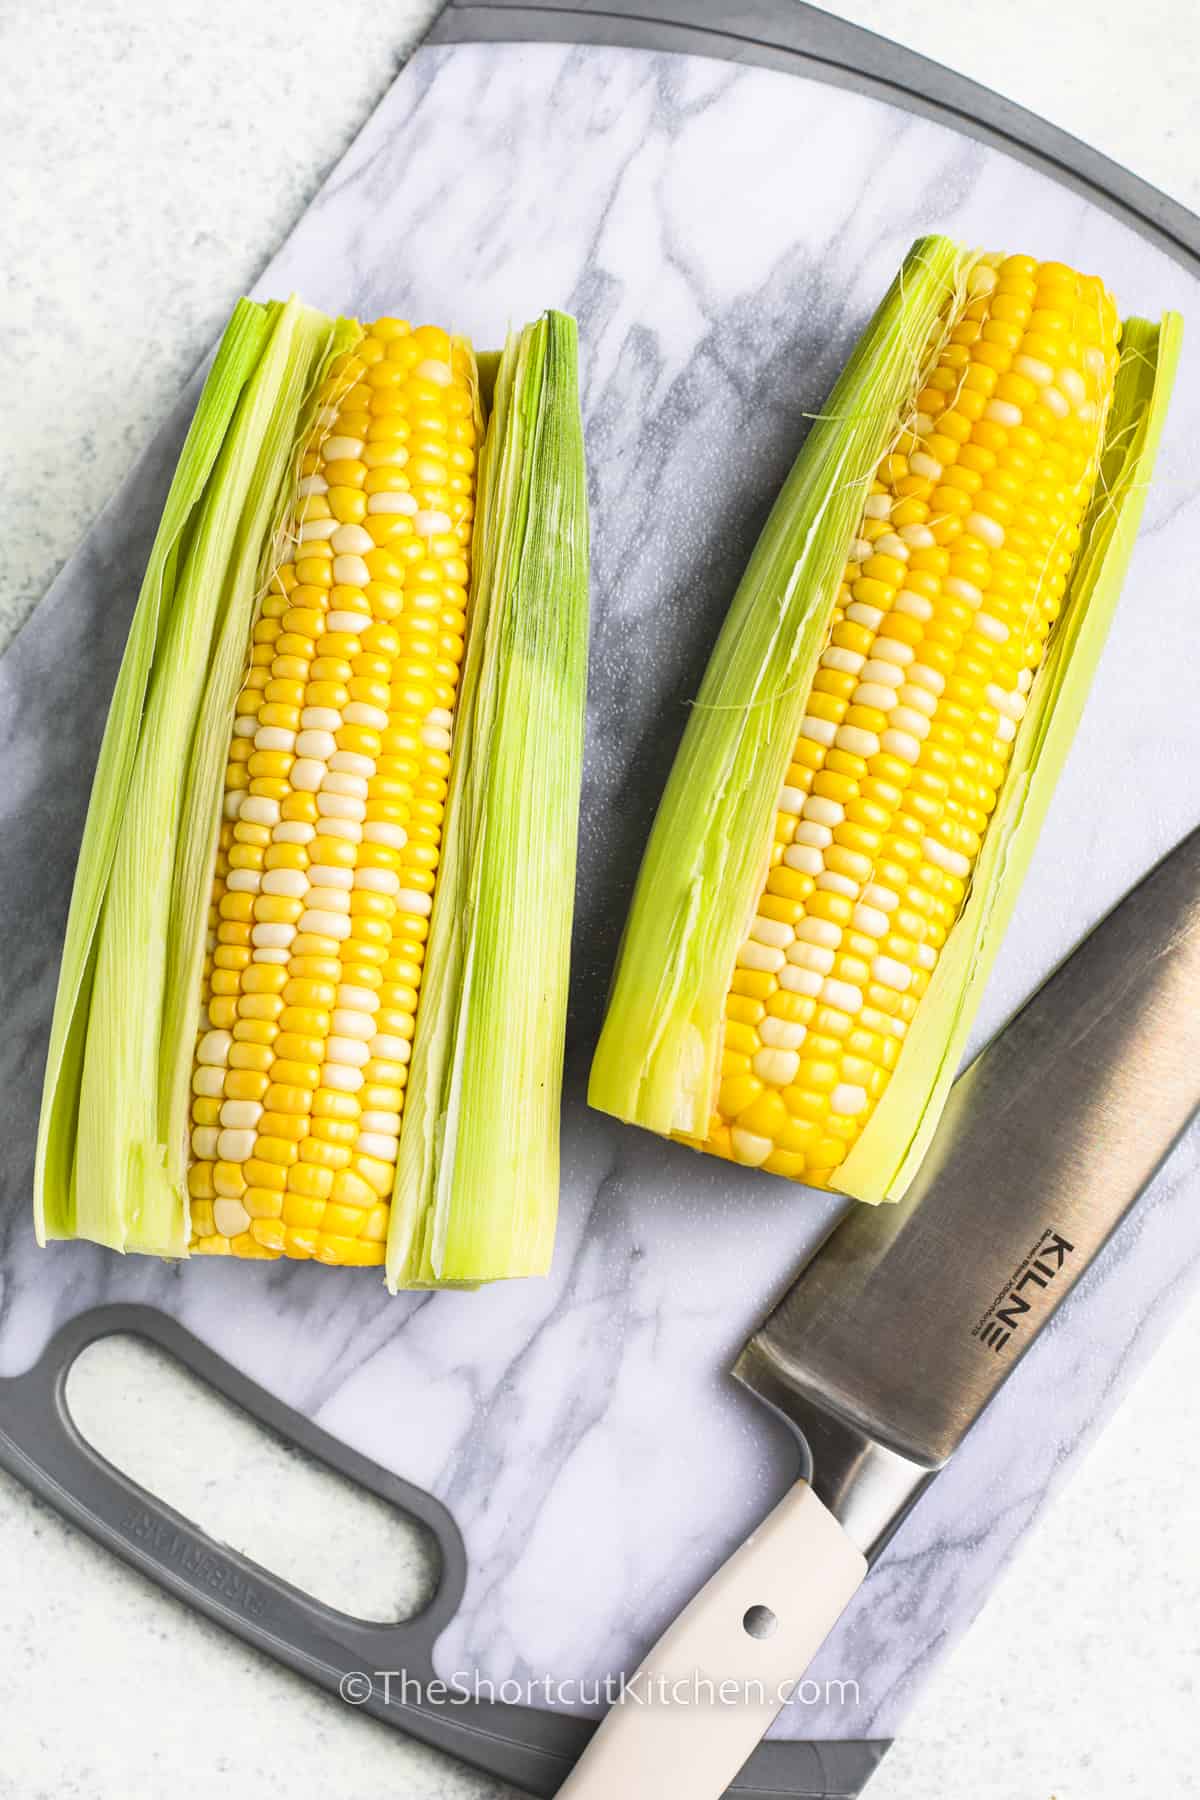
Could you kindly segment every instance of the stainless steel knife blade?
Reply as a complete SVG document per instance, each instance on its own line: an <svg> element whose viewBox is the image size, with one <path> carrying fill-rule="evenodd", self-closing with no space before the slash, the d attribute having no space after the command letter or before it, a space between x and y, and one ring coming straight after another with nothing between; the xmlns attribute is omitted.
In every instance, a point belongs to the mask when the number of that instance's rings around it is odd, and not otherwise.
<svg viewBox="0 0 1200 1800"><path fill-rule="evenodd" d="M811 1486L869 1558L875 1555L1083 1274L1200 1105L1200 828L1153 869L1053 974L956 1083L930 1151L905 1199L898 1206L854 1207L802 1271L782 1302L747 1342L733 1373L800 1430L812 1456Z"/></svg>

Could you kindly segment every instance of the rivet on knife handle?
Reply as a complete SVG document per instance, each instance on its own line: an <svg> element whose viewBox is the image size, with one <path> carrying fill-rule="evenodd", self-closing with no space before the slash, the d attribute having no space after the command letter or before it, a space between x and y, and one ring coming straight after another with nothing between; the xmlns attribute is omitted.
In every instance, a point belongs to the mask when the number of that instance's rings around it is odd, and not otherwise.
<svg viewBox="0 0 1200 1800"><path fill-rule="evenodd" d="M603 1719L589 1747L559 1793L573 1800L681 1800L717 1800L737 1774L865 1577L867 1560L806 1482L793 1488L747 1541L724 1564L661 1637L626 1685L626 1694Z"/></svg>

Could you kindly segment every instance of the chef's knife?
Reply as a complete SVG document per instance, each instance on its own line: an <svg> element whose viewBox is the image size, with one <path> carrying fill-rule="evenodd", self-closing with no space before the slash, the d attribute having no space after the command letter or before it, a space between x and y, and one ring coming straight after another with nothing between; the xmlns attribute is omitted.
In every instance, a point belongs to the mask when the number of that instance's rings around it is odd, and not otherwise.
<svg viewBox="0 0 1200 1800"><path fill-rule="evenodd" d="M874 1559L1092 1261L1200 1105L1200 829L1168 855L1085 940L957 1082L925 1162L901 1205L851 1209L736 1360L734 1375L800 1432L809 1459L806 1477L706 1585L649 1653L559 1793L574 1800L713 1800L724 1792L859 1586Z"/></svg>

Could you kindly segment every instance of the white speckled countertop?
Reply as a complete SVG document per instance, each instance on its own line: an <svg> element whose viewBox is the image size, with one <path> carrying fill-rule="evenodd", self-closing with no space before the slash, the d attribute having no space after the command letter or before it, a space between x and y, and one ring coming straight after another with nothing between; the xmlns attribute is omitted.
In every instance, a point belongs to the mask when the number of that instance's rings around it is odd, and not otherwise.
<svg viewBox="0 0 1200 1800"><path fill-rule="evenodd" d="M85 13L10 0L0 14L7 203L0 216L0 316L18 377L9 404L16 417L0 448L8 552L0 568L0 641L22 619L122 475L227 313L384 90L435 6L402 0L385 9L342 0L338 44L326 45L331 9L299 3L280 24L232 0L164 0L152 11L97 2ZM1061 1504L1031 1532L1020 1561L911 1717L909 1731L869 1790L874 1800L970 1793L977 1800L1110 1800L1193 1791L1200 1589L1192 1533L1200 1468L1200 1329L1194 1315L1171 1338ZM0 1525L7 1569L0 1646L0 1800L148 1800L167 1789L179 1800L226 1792L270 1800L324 1784L342 1800L379 1795L499 1796L502 1790L435 1758L277 1670L159 1595L0 1478ZM1110 0L1014 1L987 20L925 0L860 0L833 9L951 63L1088 139L1193 207L1200 208L1200 130L1191 118L1200 66L1200 25L1180 0L1150 0L1139 9L1136 42Z"/></svg>

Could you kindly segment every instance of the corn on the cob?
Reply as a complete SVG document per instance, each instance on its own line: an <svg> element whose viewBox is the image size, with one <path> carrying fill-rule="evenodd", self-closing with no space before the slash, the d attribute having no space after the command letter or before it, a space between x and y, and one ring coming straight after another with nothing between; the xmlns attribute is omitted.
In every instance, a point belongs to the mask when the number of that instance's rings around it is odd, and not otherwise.
<svg viewBox="0 0 1200 1800"><path fill-rule="evenodd" d="M482 420L474 352L439 328L384 319L363 331L290 304L239 308L205 389L152 555L106 732L72 906L46 1081L35 1190L39 1238L89 1236L123 1250L384 1263L439 860L445 855L469 894L485 852L467 806L447 809L455 712L467 638L472 545L486 565L518 543L512 572L530 628L514 635L510 618L486 658L472 651L464 683L468 715L486 712L482 756L527 824L500 867L510 886L490 948L497 968L518 966L527 925L511 895L532 877L560 935L569 928L586 634L586 523L578 433L523 482L517 532L506 492L475 535L475 465ZM514 1105L542 1163L556 1177L557 1119L531 1126L562 1054L566 940L518 1045L507 1094L480 1095L461 1137L482 1157L509 1132ZM553 1234L554 1178L515 1216L469 1181L455 1229L477 1280L544 1268ZM541 709L537 772L503 733L509 686L561 691L560 615L569 619L575 666L557 714ZM576 411L572 322L553 314L519 341L555 343L552 418ZM539 432L526 410L498 408L489 456L508 467L505 438ZM419 1205L401 1196L400 1266ZM457 1138L452 1104L438 1114L439 1143ZM437 1253L418 1271L423 1284L442 1278ZM440 980L438 1000L454 1002L459 974ZM453 1185L455 1151L440 1161Z"/></svg>
<svg viewBox="0 0 1200 1800"><path fill-rule="evenodd" d="M900 1191L890 1175L879 1180L880 1137L870 1130L969 893L1051 632L1060 614L1096 485L1118 365L1119 318L1102 284L1058 264L1013 257L961 258L933 319L916 307L920 376L890 400L895 426L870 480L859 482L858 516L835 591L799 593L811 630L788 672L800 717L779 706L775 740L790 746L790 763L777 786L764 753L757 791L774 797L773 814L731 851L757 866L725 913L724 966L692 974L687 930L677 928L684 897L662 878L670 862L674 808L684 802L673 775L634 905L613 1000L593 1072L592 1103L746 1165L872 1198ZM887 1119L896 1155L929 1123L943 1079L926 1033L921 1052L932 1074L910 1117ZM679 758L694 809L700 761L686 738ZM661 965L651 1001L630 993L658 957ZM700 907L688 854L676 857L690 901ZM752 593L772 620L778 615L778 587ZM711 1016L714 974L723 977L719 1020ZM826 433L837 438L840 407L835 396ZM677 1047L655 1066L674 1029Z"/></svg>

